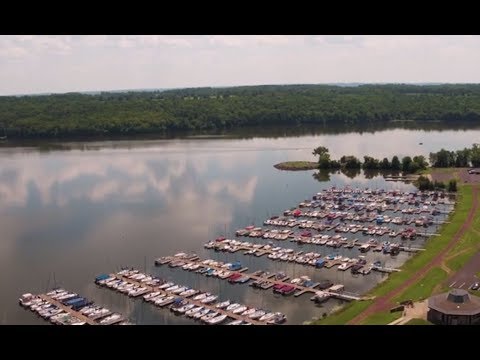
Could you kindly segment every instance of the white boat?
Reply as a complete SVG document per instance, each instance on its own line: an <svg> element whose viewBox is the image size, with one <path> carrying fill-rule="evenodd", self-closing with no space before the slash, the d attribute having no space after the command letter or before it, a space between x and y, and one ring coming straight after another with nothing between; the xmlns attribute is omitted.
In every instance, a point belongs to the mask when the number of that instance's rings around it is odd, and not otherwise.
<svg viewBox="0 0 480 360"><path fill-rule="evenodd" d="M227 325L240 325L244 322L241 320L235 320L233 321L226 324Z"/></svg>
<svg viewBox="0 0 480 360"><path fill-rule="evenodd" d="M113 314L100 321L99 324L104 325L111 323L122 318L123 317L119 314Z"/></svg>
<svg viewBox="0 0 480 360"><path fill-rule="evenodd" d="M220 324L227 319L227 315L219 315L207 321L207 323L211 325L215 325Z"/></svg>
<svg viewBox="0 0 480 360"><path fill-rule="evenodd" d="M210 313L211 310L207 308L204 309L199 311L195 313L192 317L196 319L197 319L201 318L209 313Z"/></svg>
<svg viewBox="0 0 480 360"><path fill-rule="evenodd" d="M175 290L171 291L171 292L175 294L179 294L189 289L187 288L189 287L183 286Z"/></svg>
<svg viewBox="0 0 480 360"><path fill-rule="evenodd" d="M275 313L269 313L265 314L259 318L259 321L265 322L274 318L275 317Z"/></svg>
<svg viewBox="0 0 480 360"><path fill-rule="evenodd" d="M193 299L193 300L200 301L210 296L211 296L211 294L207 292L206 293L202 293L198 295L196 295Z"/></svg>
<svg viewBox="0 0 480 360"><path fill-rule="evenodd" d="M35 297L31 294L30 293L26 293L21 296L19 300L20 305L24 306L28 306L26 304L30 303Z"/></svg>
<svg viewBox="0 0 480 360"><path fill-rule="evenodd" d="M217 304L216 307L216 308L223 309L229 306L230 304L230 300L228 300Z"/></svg>
<svg viewBox="0 0 480 360"><path fill-rule="evenodd" d="M249 316L255 313L258 309L254 308L249 308L251 309L246 310L240 314L243 316Z"/></svg>
<svg viewBox="0 0 480 360"><path fill-rule="evenodd" d="M257 310L257 311L250 315L249 314L249 318L253 319L257 319L266 314L266 312L262 310Z"/></svg>
<svg viewBox="0 0 480 360"><path fill-rule="evenodd" d="M174 285L174 283L172 282L168 282L164 284L160 286L159 285L159 289L165 289L170 287Z"/></svg>
<svg viewBox="0 0 480 360"><path fill-rule="evenodd" d="M197 293L198 293L198 291L194 289L188 289L184 291L179 294L180 296L189 297Z"/></svg>
<svg viewBox="0 0 480 360"><path fill-rule="evenodd" d="M193 315L200 311L204 309L203 307L195 307L185 312L185 315L189 317L193 317Z"/></svg>
<svg viewBox="0 0 480 360"><path fill-rule="evenodd" d="M165 290L165 291L170 292L172 292L177 289L181 287L180 285L175 285L170 287L166 289Z"/></svg>
<svg viewBox="0 0 480 360"><path fill-rule="evenodd" d="M282 323L286 321L286 316L283 314L279 312L278 312L276 313L275 313L273 318L267 321L267 324L278 324Z"/></svg>
<svg viewBox="0 0 480 360"><path fill-rule="evenodd" d="M155 304L161 307L165 306L174 302L175 301L175 297L173 296L169 296L159 301L155 301Z"/></svg>
<svg viewBox="0 0 480 360"><path fill-rule="evenodd" d="M203 302L201 303L207 304L211 303L217 300L218 298L218 296L214 295L210 295L212 296L207 297L200 301Z"/></svg>
<svg viewBox="0 0 480 360"><path fill-rule="evenodd" d="M190 269L192 265L195 265L192 263L188 263L182 266L183 271L184 270L188 270Z"/></svg>
<svg viewBox="0 0 480 360"><path fill-rule="evenodd" d="M201 321L207 322L209 320L215 317L220 314L217 312L211 312L206 315L202 317L201 316Z"/></svg>
<svg viewBox="0 0 480 360"><path fill-rule="evenodd" d="M233 311L238 308L241 307L241 304L235 303L233 304L232 304L228 306L227 305L226 311Z"/></svg>
<svg viewBox="0 0 480 360"><path fill-rule="evenodd" d="M196 306L193 304L188 304L184 306L183 306L180 308L176 309L176 312L181 314L194 308Z"/></svg>
<svg viewBox="0 0 480 360"><path fill-rule="evenodd" d="M238 314L243 312L247 310L248 309L247 306L242 305L238 307L232 311L234 314Z"/></svg>
<svg viewBox="0 0 480 360"><path fill-rule="evenodd" d="M161 294L159 293L161 292L156 291L158 292L152 292L143 296L143 298L145 301L149 301L148 300L156 297Z"/></svg>

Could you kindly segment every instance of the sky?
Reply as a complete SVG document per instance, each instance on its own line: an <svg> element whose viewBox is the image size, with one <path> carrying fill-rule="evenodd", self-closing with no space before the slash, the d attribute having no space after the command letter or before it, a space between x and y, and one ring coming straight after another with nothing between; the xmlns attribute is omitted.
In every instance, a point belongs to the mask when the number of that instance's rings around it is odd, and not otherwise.
<svg viewBox="0 0 480 360"><path fill-rule="evenodd" d="M350 83L354 82L369 83L480 83L480 36L440 35L429 36L401 35L327 35L138 35L134 36L124 35L0 35L0 95L141 89L277 84Z"/></svg>

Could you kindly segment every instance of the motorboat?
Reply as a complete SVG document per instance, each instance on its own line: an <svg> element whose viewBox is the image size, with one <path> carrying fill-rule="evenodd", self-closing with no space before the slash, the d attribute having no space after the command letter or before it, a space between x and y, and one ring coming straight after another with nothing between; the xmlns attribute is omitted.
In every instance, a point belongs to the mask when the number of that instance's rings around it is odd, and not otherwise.
<svg viewBox="0 0 480 360"><path fill-rule="evenodd" d="M230 300L228 300L217 304L216 307L217 308L222 309L226 308L231 304Z"/></svg>
<svg viewBox="0 0 480 360"><path fill-rule="evenodd" d="M227 319L227 315L223 314L225 315L220 315L210 319L206 321L208 323L206 324L214 325L221 324L223 322Z"/></svg>
<svg viewBox="0 0 480 360"><path fill-rule="evenodd" d="M247 306L242 305L236 308L232 311L234 314L238 314L242 313L248 309Z"/></svg>

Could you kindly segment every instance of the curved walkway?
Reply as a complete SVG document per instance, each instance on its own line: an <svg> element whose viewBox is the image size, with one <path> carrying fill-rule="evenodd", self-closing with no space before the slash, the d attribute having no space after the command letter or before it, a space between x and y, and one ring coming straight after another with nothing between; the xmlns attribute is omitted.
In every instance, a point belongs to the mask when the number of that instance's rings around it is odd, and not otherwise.
<svg viewBox="0 0 480 360"><path fill-rule="evenodd" d="M419 280L429 271L433 268L442 264L442 262L446 255L452 248L462 237L466 231L470 228L479 205L478 196L479 189L476 185L472 190L473 202L467 217L465 221L461 227L453 237L449 244L428 263L423 268L397 288L382 296L377 298L368 308L349 322L349 324L359 324L369 316L375 313L388 310L391 306L391 300Z"/></svg>

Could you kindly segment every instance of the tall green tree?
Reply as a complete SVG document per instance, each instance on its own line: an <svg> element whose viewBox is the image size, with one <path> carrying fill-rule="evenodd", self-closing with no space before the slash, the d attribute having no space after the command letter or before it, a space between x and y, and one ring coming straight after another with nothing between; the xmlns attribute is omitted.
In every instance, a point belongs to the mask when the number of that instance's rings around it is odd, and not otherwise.
<svg viewBox="0 0 480 360"><path fill-rule="evenodd" d="M386 170L391 168L391 165L388 159L388 158L385 157L380 164L380 168Z"/></svg>
<svg viewBox="0 0 480 360"><path fill-rule="evenodd" d="M401 164L399 160L398 156L393 156L392 158L391 165L391 169L394 170L401 170Z"/></svg>
<svg viewBox="0 0 480 360"><path fill-rule="evenodd" d="M411 166L412 160L410 156L406 156L402 158L402 171L406 172L410 172L411 168Z"/></svg>
<svg viewBox="0 0 480 360"><path fill-rule="evenodd" d="M478 144L474 144L472 147L471 152L471 162L474 167L480 167L480 147Z"/></svg>
<svg viewBox="0 0 480 360"><path fill-rule="evenodd" d="M330 156L328 148L322 146L318 146L320 147L315 148L312 153L314 155L319 156L319 161L318 159L319 167L319 168L324 169L330 168L331 166Z"/></svg>

